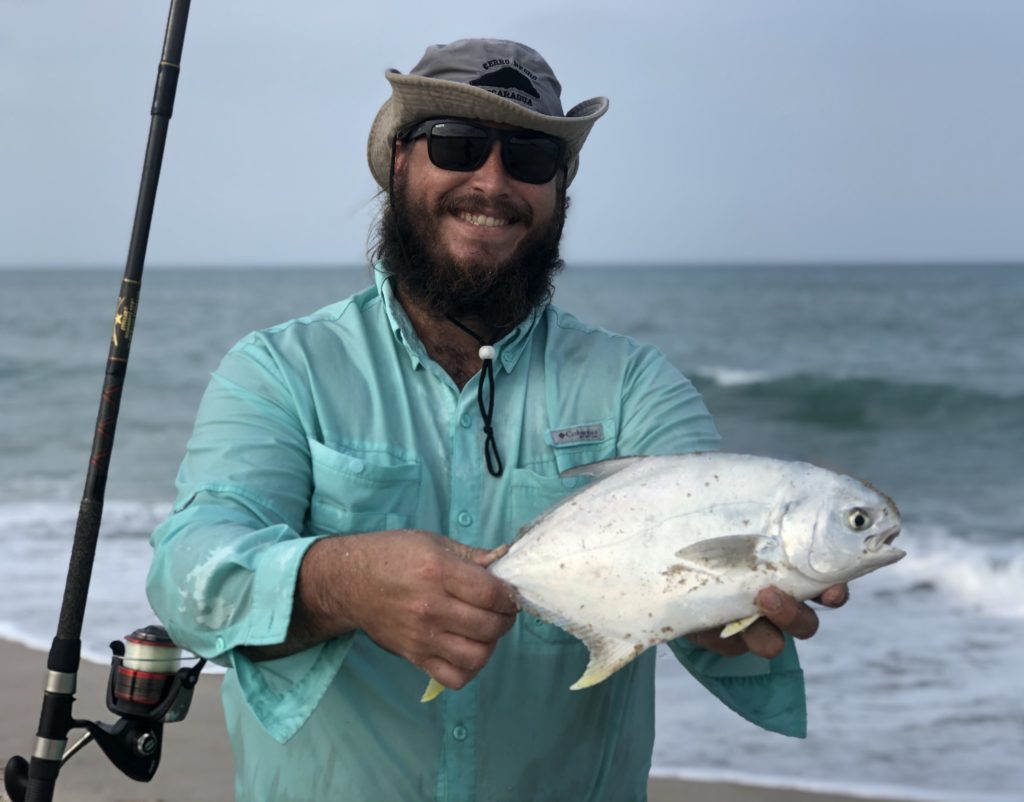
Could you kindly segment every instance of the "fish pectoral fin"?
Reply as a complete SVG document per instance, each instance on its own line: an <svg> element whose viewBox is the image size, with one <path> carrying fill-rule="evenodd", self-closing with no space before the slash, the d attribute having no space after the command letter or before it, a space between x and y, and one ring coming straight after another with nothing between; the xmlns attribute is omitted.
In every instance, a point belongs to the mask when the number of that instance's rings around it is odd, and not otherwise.
<svg viewBox="0 0 1024 802"><path fill-rule="evenodd" d="M744 566L750 566L761 562L764 557L775 556L780 547L778 538L770 536L744 534L742 535L729 535L701 540L675 552L675 556L694 566L701 566L706 572L715 573Z"/></svg>
<svg viewBox="0 0 1024 802"><path fill-rule="evenodd" d="M438 697L446 688L440 683L438 681L431 677L426 689L421 697L420 702L425 703L432 701Z"/></svg>
<svg viewBox="0 0 1024 802"><path fill-rule="evenodd" d="M755 614L735 621L725 626L720 633L720 637L724 639L731 637L745 630L762 616L759 614Z"/></svg>
<svg viewBox="0 0 1024 802"><path fill-rule="evenodd" d="M628 641L617 640L610 638L584 640L590 651L590 660L584 673L570 688L570 690L579 690L593 686L603 681L616 671L623 667L637 657L644 649L642 645Z"/></svg>

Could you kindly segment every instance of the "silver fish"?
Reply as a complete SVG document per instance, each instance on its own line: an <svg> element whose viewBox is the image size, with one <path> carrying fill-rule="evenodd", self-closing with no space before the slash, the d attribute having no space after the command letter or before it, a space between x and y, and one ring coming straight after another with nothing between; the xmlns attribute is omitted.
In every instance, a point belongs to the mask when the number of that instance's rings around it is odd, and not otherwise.
<svg viewBox="0 0 1024 802"><path fill-rule="evenodd" d="M602 681L650 647L686 634L723 626L723 638L742 631L761 616L754 597L770 584L801 600L815 597L832 584L848 581L900 560L906 553L890 545L901 529L901 516L893 501L864 482L805 463L723 453L613 459L571 470L562 476L589 475L598 480L563 500L525 527L506 555L493 563L489 570L515 588L522 608L580 638L590 650L590 663L571 689L584 689ZM423 701L442 689L433 681Z"/></svg>

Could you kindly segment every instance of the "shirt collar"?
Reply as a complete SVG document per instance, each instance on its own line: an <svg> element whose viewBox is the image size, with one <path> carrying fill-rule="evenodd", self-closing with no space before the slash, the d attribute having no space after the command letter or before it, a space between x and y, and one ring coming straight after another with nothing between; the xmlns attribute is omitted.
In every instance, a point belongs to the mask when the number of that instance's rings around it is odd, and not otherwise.
<svg viewBox="0 0 1024 802"><path fill-rule="evenodd" d="M430 358L425 348L394 292L393 279L382 263L378 262L374 267L375 282L393 333L397 341L401 343L409 355L413 369L417 368ZM515 367L545 310L547 304L534 308L529 316L494 345L496 352L495 367L510 373Z"/></svg>

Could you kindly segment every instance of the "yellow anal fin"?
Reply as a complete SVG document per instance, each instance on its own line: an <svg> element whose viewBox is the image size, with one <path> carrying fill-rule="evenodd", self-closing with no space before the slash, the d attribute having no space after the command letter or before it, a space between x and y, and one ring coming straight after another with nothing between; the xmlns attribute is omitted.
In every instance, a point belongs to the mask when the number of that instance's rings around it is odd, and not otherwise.
<svg viewBox="0 0 1024 802"><path fill-rule="evenodd" d="M725 626L720 633L720 637L724 639L737 634L745 630L762 616L759 614L755 614L735 621Z"/></svg>
<svg viewBox="0 0 1024 802"><path fill-rule="evenodd" d="M601 682L630 662L643 651L643 646L630 641L620 640L595 638L586 642L591 654L589 662L584 673L574 684L570 686L570 690L579 690L591 687Z"/></svg>
<svg viewBox="0 0 1024 802"><path fill-rule="evenodd" d="M446 688L435 679L431 678L420 700L421 703L426 703L432 701L438 697Z"/></svg>

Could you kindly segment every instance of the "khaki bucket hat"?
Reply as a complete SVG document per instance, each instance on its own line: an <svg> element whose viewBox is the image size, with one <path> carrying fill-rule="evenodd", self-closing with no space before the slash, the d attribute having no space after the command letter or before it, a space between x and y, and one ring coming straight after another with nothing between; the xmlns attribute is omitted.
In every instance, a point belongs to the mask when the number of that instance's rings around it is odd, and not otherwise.
<svg viewBox="0 0 1024 802"><path fill-rule="evenodd" d="M416 123L435 117L455 117L497 122L545 133L563 139L567 149L567 184L572 181L578 169L579 153L593 125L608 110L608 99L599 96L578 104L563 115L560 97L561 87L551 68L539 53L524 45L511 41L492 39L462 39L447 45L431 45L409 75L390 68L384 73L392 88L392 96L384 103L373 122L368 141L368 159L371 172L381 189L388 187L393 139L398 132Z"/></svg>

